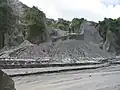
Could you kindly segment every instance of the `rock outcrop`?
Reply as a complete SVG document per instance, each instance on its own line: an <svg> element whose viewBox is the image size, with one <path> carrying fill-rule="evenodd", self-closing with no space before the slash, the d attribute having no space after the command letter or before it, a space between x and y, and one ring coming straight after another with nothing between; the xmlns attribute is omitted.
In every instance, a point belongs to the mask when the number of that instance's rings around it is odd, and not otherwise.
<svg viewBox="0 0 120 90"><path fill-rule="evenodd" d="M23 28L21 24L20 26L20 17L23 13L23 6L27 6L23 4L17 0L2 0L0 4L0 12L4 12L6 13L1 13L1 15L0 15L2 19L1 20L3 21L0 21L0 23L2 22L1 28L0 31L2 34L1 33L0 37L2 37L0 41L2 41L2 43L0 43L2 46L1 48L3 48L3 47L7 49L8 48L9 48L19 45L24 41L24 37L22 33Z"/></svg>
<svg viewBox="0 0 120 90"><path fill-rule="evenodd" d="M112 53L116 55L119 55L120 53L120 42L119 44L120 40L120 30L119 32L120 28L120 18L114 19L109 18L105 18L104 20L99 22L97 26L99 26L96 28L98 28L100 36L103 38L101 45L101 47L104 51Z"/></svg>
<svg viewBox="0 0 120 90"><path fill-rule="evenodd" d="M17 90L15 88L14 81L6 74L2 71L0 69L0 90Z"/></svg>
<svg viewBox="0 0 120 90"><path fill-rule="evenodd" d="M14 15L18 17L19 18L16 18L14 23L14 27L9 33L8 31L2 32L4 34L0 34L0 37L5 40L0 40L1 42L0 43L4 41L4 45L2 44L0 44L3 48L3 45L4 47L1 51L0 56L3 57L14 57L28 59L33 59L46 57L50 57L51 62L52 61L59 62L76 62L83 59L80 59L80 57L90 57L88 58L95 57L108 57L112 56L108 51L112 52L116 52L117 48L119 48L119 45L113 42L117 42L118 38L115 33L111 32L107 32L106 35L106 39L102 34L104 33L104 28L102 28L103 32L103 33L99 33L101 32L95 27L97 23L91 22L83 19L74 18L71 22L66 20L60 19L56 20L50 19L46 19L45 13L41 11L36 7L34 6L30 8L23 4L17 0L9 0L10 7L12 8L13 14ZM110 37L114 37L114 39L112 38Z"/></svg>
<svg viewBox="0 0 120 90"><path fill-rule="evenodd" d="M64 41L60 41L55 43L54 51L53 52L55 53L54 57L54 61L55 59L58 63L60 61L62 62L76 62L83 59L79 58L82 57L87 57L91 59L91 57L110 57L110 53L107 52L102 50L101 48L100 50L100 44L102 40L102 38L99 34L99 31L93 26L91 26L91 23L87 21L85 21L85 22L81 24L81 28L79 30L79 37L80 35L83 36L82 40L80 36L80 38L76 40L76 37L72 39L68 39ZM66 58L66 61L65 60Z"/></svg>
<svg viewBox="0 0 120 90"><path fill-rule="evenodd" d="M0 3L0 12L4 12L4 9L7 14L7 16L5 13L1 13L0 16L0 25L1 23L0 32L1 34L0 35L1 39L0 37L0 49L9 50L7 49L13 48L20 45L25 39L26 41L26 39L32 43L37 44L35 43L39 44L39 43L47 41L48 37L46 22L46 18L43 12L39 10L38 9L33 7L33 8L28 7L18 0L2 0ZM33 15L34 19L40 20L40 22L34 22L35 20L32 22L30 20L31 17L26 19L25 15L28 10L32 10L34 11L31 11L31 16ZM34 17L34 14L38 13L36 14L39 14L39 17ZM39 31L43 30L43 32L38 33ZM37 34L34 35L34 33L37 33ZM33 30L34 28L34 32L33 34ZM34 12L36 13L32 13L32 12ZM36 24L37 23L39 24Z"/></svg>

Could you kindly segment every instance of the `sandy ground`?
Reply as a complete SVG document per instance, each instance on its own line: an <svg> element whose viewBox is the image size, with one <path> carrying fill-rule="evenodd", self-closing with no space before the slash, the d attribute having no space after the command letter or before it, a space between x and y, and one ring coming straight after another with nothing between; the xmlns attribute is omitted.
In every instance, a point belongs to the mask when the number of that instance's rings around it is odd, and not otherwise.
<svg viewBox="0 0 120 90"><path fill-rule="evenodd" d="M113 66L101 68L94 70L87 70L77 71L67 72L52 74L48 74L33 76L18 77L14 77L13 80L15 81L16 87L17 90L120 90L120 81L119 77L120 75L120 65L116 65L114 66Z"/></svg>

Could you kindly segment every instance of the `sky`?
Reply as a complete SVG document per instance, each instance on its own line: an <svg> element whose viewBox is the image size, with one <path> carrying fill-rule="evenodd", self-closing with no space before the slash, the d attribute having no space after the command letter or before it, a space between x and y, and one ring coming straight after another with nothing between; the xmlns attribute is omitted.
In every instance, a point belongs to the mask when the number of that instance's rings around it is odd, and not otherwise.
<svg viewBox="0 0 120 90"><path fill-rule="evenodd" d="M19 0L30 7L34 6L32 5L36 6L45 13L47 18L52 18L57 20L59 18L63 18L67 20L72 20L74 18L84 18L91 21L97 21L95 22L103 20L105 17L108 18L112 18L114 19L120 17L120 0Z"/></svg>

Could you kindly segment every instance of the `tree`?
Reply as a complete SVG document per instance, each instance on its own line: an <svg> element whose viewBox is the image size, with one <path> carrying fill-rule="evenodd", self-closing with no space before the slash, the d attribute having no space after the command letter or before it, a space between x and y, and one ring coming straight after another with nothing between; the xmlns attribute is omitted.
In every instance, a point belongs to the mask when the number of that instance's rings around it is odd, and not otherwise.
<svg viewBox="0 0 120 90"><path fill-rule="evenodd" d="M14 25L16 21L16 16L14 14L12 9L9 4L8 0L0 0L0 49L4 47L4 38L5 38L4 34L7 33L11 33Z"/></svg>
<svg viewBox="0 0 120 90"><path fill-rule="evenodd" d="M80 28L80 26L84 20L84 18L78 19L80 18L74 18L71 22L70 27L74 34L74 31L78 28Z"/></svg>
<svg viewBox="0 0 120 90"><path fill-rule="evenodd" d="M113 46L117 52L118 51L120 50L120 42L119 44L120 40L120 18L114 19L108 18L104 18L104 20L99 22L99 30L100 34L103 38L103 44L105 42L107 38L108 38L111 45L113 45Z"/></svg>
<svg viewBox="0 0 120 90"><path fill-rule="evenodd" d="M69 26L70 22L66 20L65 20L62 18L58 18L58 20L56 24L57 28L62 29L60 30L68 31L69 30Z"/></svg>
<svg viewBox="0 0 120 90"><path fill-rule="evenodd" d="M29 8L26 10L24 16L25 14L25 21L24 21L26 25L27 29L28 36L27 39L30 40L35 37L38 36L43 35L41 34L46 34L46 18L44 13L37 8L38 7L33 6L32 8Z"/></svg>

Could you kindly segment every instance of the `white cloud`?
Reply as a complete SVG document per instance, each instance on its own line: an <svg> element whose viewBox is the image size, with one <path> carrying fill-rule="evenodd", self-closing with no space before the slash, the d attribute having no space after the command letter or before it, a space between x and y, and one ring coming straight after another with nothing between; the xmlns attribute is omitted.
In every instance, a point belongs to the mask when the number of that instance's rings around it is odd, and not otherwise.
<svg viewBox="0 0 120 90"><path fill-rule="evenodd" d="M82 18L80 17L87 18L85 19L96 21L105 19L103 18L105 17L112 18L116 18L120 16L120 11L119 13L120 8L119 4L120 0L19 0L21 1L29 6L33 6L33 5L37 6L42 10L45 12L47 17L56 19L58 18L62 18L70 20L74 18L74 17L78 17ZM118 5L115 7L109 6L110 5ZM103 3L106 3L108 6L107 8L106 5Z"/></svg>
<svg viewBox="0 0 120 90"><path fill-rule="evenodd" d="M112 6L120 5L120 0L100 0L102 3L108 6L109 5L114 5Z"/></svg>

